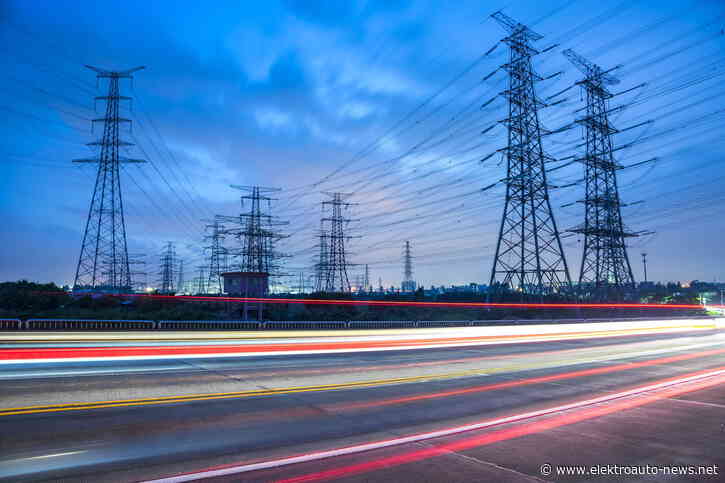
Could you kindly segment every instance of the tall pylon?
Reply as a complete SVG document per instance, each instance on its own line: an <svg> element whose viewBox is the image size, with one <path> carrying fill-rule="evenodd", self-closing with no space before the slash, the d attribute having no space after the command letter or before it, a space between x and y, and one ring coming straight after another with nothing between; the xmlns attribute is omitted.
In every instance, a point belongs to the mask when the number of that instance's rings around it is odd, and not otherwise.
<svg viewBox="0 0 725 483"><path fill-rule="evenodd" d="M206 225L206 229L209 234L205 236L205 240L211 244L205 247L209 254L209 268L207 286L207 293L213 293L222 294L224 289L223 283L222 274L228 270L227 263L227 251L224 245L224 226L219 220L215 219L214 221Z"/></svg>
<svg viewBox="0 0 725 483"><path fill-rule="evenodd" d="M184 267L184 263L182 258L178 262L179 269L178 270L178 274L176 290L176 294L186 294Z"/></svg>
<svg viewBox="0 0 725 483"><path fill-rule="evenodd" d="M545 104L536 97L535 82L543 80L532 68L532 57L539 53L531 44L544 37L500 12L496 12L491 16L508 31L509 35L502 40L509 48L509 62L501 67L509 73L508 89L501 94L508 99L509 112L507 118L501 122L508 126L508 145L503 150L507 159L506 196L490 281L492 288L497 281L523 294L540 295L555 293L572 286L560 238L550 203L544 162L550 159L543 151L538 111Z"/></svg>
<svg viewBox="0 0 725 483"><path fill-rule="evenodd" d="M195 279L196 283L196 294L201 295L207 294L206 283L205 270L209 267L203 266L198 266L198 275Z"/></svg>
<svg viewBox="0 0 725 483"><path fill-rule="evenodd" d="M280 271L279 260L285 256L275 251L275 243L287 236L277 232L276 227L289 224L270 214L272 198L265 194L281 190L277 188L265 188L257 186L245 186L231 185L231 187L246 192L240 197L243 209L246 201L249 206L249 210L237 216L217 216L216 220L224 224L225 228L220 233L237 237L241 243L241 248L235 250L229 249L224 252L235 258L235 268L242 272L266 273L272 276L282 275ZM268 203L266 209L262 207L264 202Z"/></svg>
<svg viewBox="0 0 725 483"><path fill-rule="evenodd" d="M616 172L623 167L614 160L612 136L619 131L609 123L609 101L613 96L605 86L619 84L619 80L608 71L580 56L569 48L562 53L586 76L578 83L586 92L586 115L574 121L584 127L584 137L586 148L585 156L579 160L585 165L585 222L569 231L584 235L584 244L579 279L579 291L584 297L600 301L621 299L626 293L634 289L635 283L625 243L626 238L638 236L638 234L627 231L623 224Z"/></svg>
<svg viewBox="0 0 725 483"><path fill-rule="evenodd" d="M315 264L315 292L325 292L327 276L328 256L328 247L327 234L325 230L323 219L321 218L320 222L319 239L319 243L318 245L319 251L317 260ZM324 204L323 206L323 213L324 211Z"/></svg>
<svg viewBox="0 0 725 483"><path fill-rule="evenodd" d="M133 284L129 262L119 168L121 163L141 163L146 161L122 157L119 152L120 148L133 144L120 139L120 123L131 123L130 119L122 117L119 108L120 100L130 100L130 97L120 95L119 86L119 79L132 79L132 74L145 67L138 67L123 71L111 71L91 66L85 66L97 74L97 78L108 79L108 92L106 96L99 96L94 99L106 101L106 111L104 117L91 120L94 122L104 122L103 137L87 145L101 148L98 157L87 159L77 159L72 161L78 163L97 163L98 167L95 184L87 219L74 281L74 290L97 290L115 293L130 291Z"/></svg>
<svg viewBox="0 0 725 483"><path fill-rule="evenodd" d="M364 278L363 282L364 292L367 292L366 293L371 291L370 277L369 270L369 265L365 263Z"/></svg>
<svg viewBox="0 0 725 483"><path fill-rule="evenodd" d="M176 257L174 244L171 242L167 242L161 254L160 260L159 283L159 292L163 294L172 294L175 292L174 281L175 276L177 273L175 268L176 264Z"/></svg>
<svg viewBox="0 0 725 483"><path fill-rule="evenodd" d="M352 265L347 261L346 242L352 237L345 234L345 229L352 220L343 216L342 210L355 204L344 200L351 195L344 193L337 192L333 193L323 193L332 198L322 202L323 213L329 208L329 216L321 218L321 242L326 248L321 248L319 264L321 276L318 290L333 293L349 293L351 289L347 268Z"/></svg>
<svg viewBox="0 0 725 483"><path fill-rule="evenodd" d="M403 292L414 292L416 289L416 283L413 279L412 257L411 248L411 241L406 241L404 245L403 254L404 275L402 283L401 288Z"/></svg>

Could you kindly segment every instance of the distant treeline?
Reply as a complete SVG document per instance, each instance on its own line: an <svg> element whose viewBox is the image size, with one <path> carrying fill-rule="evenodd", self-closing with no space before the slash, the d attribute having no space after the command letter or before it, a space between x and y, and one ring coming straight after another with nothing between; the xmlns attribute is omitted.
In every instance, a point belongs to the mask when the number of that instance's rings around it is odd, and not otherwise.
<svg viewBox="0 0 725 483"><path fill-rule="evenodd" d="M126 299L108 296L71 295L53 283L41 284L25 281L0 283L0 318L15 318L147 319L154 320L232 320L241 318L241 304L236 302L205 302L177 299L132 298ZM353 305L313 304L314 299L354 299L353 295L317 293L303 296L312 302L303 304L265 304L263 316L264 320L288 320L292 321L317 320L323 321L334 320L465 320L540 319L668 316L704 313L700 310L664 309L626 309L618 308L596 309L570 308L562 309L484 308L432 307L396 307ZM420 291L412 294L371 295L365 298L388 301L486 302L486 294L472 293L456 293L437 295L435 299L427 298ZM649 296L649 303L698 304L698 295L664 292L659 296ZM528 302L562 303L569 302L561 297L537 298ZM496 302L521 302L520 294L511 294Z"/></svg>

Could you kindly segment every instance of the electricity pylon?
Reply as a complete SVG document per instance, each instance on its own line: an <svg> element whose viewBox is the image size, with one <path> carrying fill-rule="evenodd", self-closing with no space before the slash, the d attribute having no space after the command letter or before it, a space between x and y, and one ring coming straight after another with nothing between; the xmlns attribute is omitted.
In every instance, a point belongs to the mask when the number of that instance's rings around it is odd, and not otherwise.
<svg viewBox="0 0 725 483"><path fill-rule="evenodd" d="M320 221L319 244L319 252L318 259L315 265L315 292L321 292L325 291L327 278L328 256L328 250L327 233L325 232L323 219Z"/></svg>
<svg viewBox="0 0 725 483"><path fill-rule="evenodd" d="M334 193L325 193L333 199L322 202L323 210L329 206L332 215L321 218L322 226L322 233L321 242L326 241L324 266L322 256L322 248L320 263L322 267L321 272L321 290L328 292L337 292L346 293L352 291L348 275L347 268L351 265L347 260L347 256L345 243L352 237L345 234L345 229L351 220L343 216L342 209L354 205L344 200L350 195L338 192ZM329 223L329 232L324 229L324 223Z"/></svg>
<svg viewBox="0 0 725 483"><path fill-rule="evenodd" d="M185 294L186 290L184 276L184 266L183 259L180 259L178 263L179 266L176 292L181 294Z"/></svg>
<svg viewBox="0 0 725 483"><path fill-rule="evenodd" d="M174 283L174 279L176 272L175 265L176 267L176 257L174 245L172 242L167 242L161 256L161 262L159 274L160 278L159 281L160 285L159 292L163 294L172 294L175 292Z"/></svg>
<svg viewBox="0 0 725 483"><path fill-rule="evenodd" d="M411 245L410 241L406 241L404 245L403 257L404 265L404 279L401 285L402 292L414 292L416 289L416 285L413 279L412 257L411 250Z"/></svg>
<svg viewBox="0 0 725 483"><path fill-rule="evenodd" d="M205 247L209 253L209 269L207 287L207 292L222 294L224 289L222 275L227 269L227 251L223 244L224 240L224 226L217 219L205 226L211 233L205 236L205 240L209 241L210 245Z"/></svg>
<svg viewBox="0 0 725 483"><path fill-rule="evenodd" d="M288 224L288 222L280 221L269 213L272 199L264 193L280 191L276 188L265 188L257 186L242 186L232 185L231 187L248 193L241 196L242 207L246 199L250 206L249 211L236 216L217 216L216 219L225 226L224 230L220 230L220 234L225 234L237 237L241 243L241 249L225 251L238 259L237 267L241 272L257 273L264 273L274 276L280 276L278 259L285 256L275 251L275 243L287 236L276 231L276 227ZM262 204L267 201L267 210L263 209Z"/></svg>
<svg viewBox="0 0 725 483"><path fill-rule="evenodd" d="M100 147L99 157L88 159L77 159L72 162L81 163L97 163L98 167L94 190L85 227L82 244L74 281L74 290L91 289L118 293L131 290L132 282L127 245L126 232L122 199L119 168L121 163L141 163L145 161L122 157L119 152L120 148L133 145L128 142L120 139L119 127L121 123L131 123L130 119L122 117L119 111L120 100L130 100L130 97L119 95L119 79L131 79L133 73L145 67L138 67L123 71L110 71L90 66L85 66L97 73L97 78L105 78L109 80L108 94L94 99L106 101L106 109L105 116L91 121L104 123L103 135L101 139L87 144Z"/></svg>
<svg viewBox="0 0 725 483"><path fill-rule="evenodd" d="M541 295L555 293L570 287L571 281L560 238L550 203L545 168L545 163L549 158L543 151L538 113L538 108L546 105L536 97L535 82L544 80L532 70L532 57L539 53L530 44L544 37L500 12L496 12L491 16L508 31L509 35L501 40L509 46L509 62L502 66L509 74L508 89L502 93L508 100L509 113L504 122L508 129L508 146L502 150L507 159L506 197L491 276L491 286L498 282L524 294Z"/></svg>
<svg viewBox="0 0 725 483"><path fill-rule="evenodd" d="M619 80L606 71L567 48L563 53L586 77L578 83L586 92L586 115L574 122L583 126L586 152L582 160L585 167L585 223L569 231L584 235L584 245L579 280L579 292L585 297L600 300L621 299L627 291L633 290L635 282L627 252L625 238L639 236L625 229L621 213L621 204L618 190L616 172L623 167L614 160L612 136L619 131L609 123L609 99L614 97L605 86L619 84Z"/></svg>

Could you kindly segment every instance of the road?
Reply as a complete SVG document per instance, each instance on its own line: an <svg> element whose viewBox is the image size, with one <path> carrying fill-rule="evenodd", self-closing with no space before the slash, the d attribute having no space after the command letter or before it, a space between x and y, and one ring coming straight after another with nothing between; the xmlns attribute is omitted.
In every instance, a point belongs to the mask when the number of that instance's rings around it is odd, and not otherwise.
<svg viewBox="0 0 725 483"><path fill-rule="evenodd" d="M207 333L144 341L112 334L96 334L94 340L56 340L36 334L33 340L4 340L0 352L0 478L15 481L187 481L206 478L212 481L586 481L597 477L547 475L547 464L556 465L678 465L688 471L719 471L710 481L722 480L725 467L725 329L700 327L687 330L569 336L540 339L470 341L474 334L463 329L361 333L289 334L271 339L267 334L244 340ZM192 347L205 350L150 358L149 352ZM88 350L113 351L110 357L88 356ZM693 481L702 476L670 477L671 481ZM232 356L229 347L256 349ZM220 349L221 358L207 352Z"/></svg>

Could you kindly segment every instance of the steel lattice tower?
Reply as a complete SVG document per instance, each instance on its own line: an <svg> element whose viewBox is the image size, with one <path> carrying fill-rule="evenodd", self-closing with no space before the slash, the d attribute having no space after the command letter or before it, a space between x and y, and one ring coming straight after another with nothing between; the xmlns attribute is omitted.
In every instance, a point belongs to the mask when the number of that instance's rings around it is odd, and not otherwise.
<svg viewBox="0 0 725 483"><path fill-rule="evenodd" d="M268 212L273 199L264 194L281 190L274 188L265 188L257 186L242 186L232 185L232 187L249 193L241 196L242 207L247 199L251 207L247 213L241 213L238 217L222 216L217 216L217 220L227 225L238 225L233 228L226 228L219 233L232 235L239 238L241 242L241 249L226 251L238 259L237 269L244 272L266 273L272 275L280 275L278 260L283 256L275 251L275 243L286 236L276 232L275 227L288 224L279 220ZM262 204L265 200L268 204L267 210L263 210Z"/></svg>
<svg viewBox="0 0 725 483"><path fill-rule="evenodd" d="M325 232L323 218L320 222L319 245L319 251L318 260L315 266L316 271L315 278L315 292L321 292L325 291L327 278L328 256L328 250L327 233ZM323 209L324 211L324 204Z"/></svg>
<svg viewBox="0 0 725 483"><path fill-rule="evenodd" d="M413 279L412 256L411 249L411 245L410 241L406 241L404 245L403 253L404 271L404 279L401 285L402 291L407 292L411 292L415 291L416 287L415 281Z"/></svg>
<svg viewBox="0 0 725 483"><path fill-rule="evenodd" d="M609 123L609 99L614 96L604 86L618 84L619 80L569 49L562 52L587 77L577 83L586 91L586 116L575 121L584 127L586 154L582 160L585 167L585 220L583 225L569 231L584 235L584 247L579 278L579 288L581 295L599 300L620 299L628 290L634 289L634 279L626 249L625 238L637 236L637 234L626 231L623 224L616 175L616 171L623 167L614 160L612 136L619 131Z"/></svg>
<svg viewBox="0 0 725 483"><path fill-rule="evenodd" d="M165 247L161 255L160 261L161 261L159 274L160 278L159 282L160 286L159 293L167 294L171 294L175 292L174 283L174 277L176 273L175 267L176 263L176 257L174 245L172 242L167 242Z"/></svg>
<svg viewBox="0 0 725 483"><path fill-rule="evenodd" d="M206 277L203 271L209 267L203 266L198 266L199 274L196 278L196 293L199 295L203 295L207 293L207 290L205 285L205 281Z"/></svg>
<svg viewBox="0 0 725 483"><path fill-rule="evenodd" d="M365 293L370 291L370 283L369 268L368 264L365 264L364 277L364 289Z"/></svg>
<svg viewBox="0 0 725 483"><path fill-rule="evenodd" d="M538 108L544 105L535 95L535 82L543 79L533 71L532 56L539 53L530 44L544 37L498 11L491 16L510 33L502 41L508 45L510 53L508 63L502 66L509 74L508 89L502 93L508 99L509 113L504 122L508 129L508 146L503 149L507 158L506 200L497 243L491 278L491 286L499 282L523 293L540 295L557 292L571 285L568 268L550 203L545 168L545 163L548 158L543 151L538 113Z"/></svg>
<svg viewBox="0 0 725 483"><path fill-rule="evenodd" d="M133 73L144 68L140 67L123 71L110 71L90 66L85 66L97 73L97 78L105 78L109 80L108 94L94 99L106 101L106 112L104 117L91 121L104 123L103 135L101 139L87 145L100 147L98 158L73 160L79 163L98 163L98 167L94 190L89 210L74 282L74 289L92 289L118 293L131 290L132 280L129 263L119 169L121 163L140 163L145 161L121 157L119 152L120 147L133 145L120 139L120 123L130 123L131 120L120 116L119 108L120 100L130 100L130 98L119 94L119 79L131 79Z"/></svg>
<svg viewBox="0 0 725 483"><path fill-rule="evenodd" d="M212 244L206 247L209 253L209 269L207 287L208 293L222 293L224 288L221 274L227 271L227 252L223 244L224 238L224 225L220 224L219 220L214 220L213 223L206 225L206 229L212 232L204 238Z"/></svg>
<svg viewBox="0 0 725 483"><path fill-rule="evenodd" d="M184 266L183 259L178 261L179 266L176 292L182 294L186 293L184 275Z"/></svg>
<svg viewBox="0 0 725 483"><path fill-rule="evenodd" d="M344 201L349 194L337 193L324 193L333 198L322 202L323 210L329 206L332 216L322 218L323 233L327 243L325 249L326 255L325 260L320 259L323 283L321 289L326 292L340 292L344 293L352 291L347 271L349 265L347 258L345 242L352 237L345 235L345 227L352 220L344 217L342 213L342 209L354 205ZM325 222L329 223L329 232L325 233L324 226Z"/></svg>

